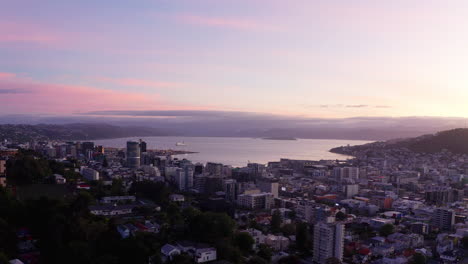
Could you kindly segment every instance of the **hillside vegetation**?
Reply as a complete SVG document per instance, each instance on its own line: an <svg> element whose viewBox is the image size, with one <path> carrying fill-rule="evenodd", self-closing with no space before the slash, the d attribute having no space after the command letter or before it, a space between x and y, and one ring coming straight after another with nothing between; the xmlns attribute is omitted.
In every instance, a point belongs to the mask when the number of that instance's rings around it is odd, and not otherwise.
<svg viewBox="0 0 468 264"><path fill-rule="evenodd" d="M409 149L418 152L425 152L430 153L439 152L445 149L453 153L464 154L468 154L468 129L455 129L453 130L444 131L433 135L416 138L407 142Z"/></svg>
<svg viewBox="0 0 468 264"><path fill-rule="evenodd" d="M8 141L23 142L33 140L87 140L124 137L141 136L163 136L168 135L168 133L157 129L145 127L124 127L105 124L100 124L74 123L76 124L54 125L49 124L27 125L12 125L8 124L4 125L0 125L0 140L10 140Z"/></svg>

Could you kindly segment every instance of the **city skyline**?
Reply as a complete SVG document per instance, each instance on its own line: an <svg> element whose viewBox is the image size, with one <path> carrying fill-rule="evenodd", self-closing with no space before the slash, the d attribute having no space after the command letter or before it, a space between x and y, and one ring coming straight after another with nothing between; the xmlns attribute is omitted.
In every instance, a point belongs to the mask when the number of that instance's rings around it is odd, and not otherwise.
<svg viewBox="0 0 468 264"><path fill-rule="evenodd" d="M137 3L80 1L76 2L43 1L39 2L13 1L3 4L0 15L0 112L7 114L82 116L96 116L95 111L151 111L156 110L223 111L238 113L257 113L314 118L432 116L468 117L468 110L463 101L468 95L467 80L462 66L468 57L465 47L468 41L462 32L468 21L463 12L468 6L465 1L390 1L306 1L248 0L152 1L146 0Z"/></svg>

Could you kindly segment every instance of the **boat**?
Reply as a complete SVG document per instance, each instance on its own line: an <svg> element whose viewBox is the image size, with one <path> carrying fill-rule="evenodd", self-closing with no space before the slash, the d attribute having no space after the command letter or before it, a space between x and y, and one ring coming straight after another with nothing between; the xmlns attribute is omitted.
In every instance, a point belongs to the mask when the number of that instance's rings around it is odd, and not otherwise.
<svg viewBox="0 0 468 264"><path fill-rule="evenodd" d="M183 142L178 142L174 145L179 146L185 146L187 145Z"/></svg>

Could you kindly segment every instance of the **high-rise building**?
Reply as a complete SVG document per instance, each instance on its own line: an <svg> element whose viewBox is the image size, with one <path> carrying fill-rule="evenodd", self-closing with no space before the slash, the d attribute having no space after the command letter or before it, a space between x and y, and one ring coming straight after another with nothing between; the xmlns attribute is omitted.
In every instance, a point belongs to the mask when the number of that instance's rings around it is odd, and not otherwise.
<svg viewBox="0 0 468 264"><path fill-rule="evenodd" d="M445 208L438 208L433 212L432 223L432 224L442 230L451 230L453 226L455 223L455 213L453 210Z"/></svg>
<svg viewBox="0 0 468 264"><path fill-rule="evenodd" d="M94 151L94 146L95 148L94 142L83 142L81 145L82 154L87 155L88 151Z"/></svg>
<svg viewBox="0 0 468 264"><path fill-rule="evenodd" d="M223 171L223 164L219 163L208 162L205 167L205 172L215 176L221 176Z"/></svg>
<svg viewBox="0 0 468 264"><path fill-rule="evenodd" d="M203 173L204 172L204 168L203 164L199 163L197 163L196 165L195 163L194 171L195 175L199 175Z"/></svg>
<svg viewBox="0 0 468 264"><path fill-rule="evenodd" d="M139 142L132 141L128 141L127 144L127 150L126 155L127 167L134 168L138 168L140 165L140 158L141 160L140 153L140 146Z"/></svg>
<svg viewBox="0 0 468 264"><path fill-rule="evenodd" d="M343 186L343 187L346 198L351 198L357 195L359 191L359 185L355 184L350 184Z"/></svg>
<svg viewBox="0 0 468 264"><path fill-rule="evenodd" d="M141 153L147 152L147 143L141 139L139 140Z"/></svg>
<svg viewBox="0 0 468 264"><path fill-rule="evenodd" d="M98 152L102 154L106 153L105 152L105 150L103 146L97 146L96 150L97 148L97 152Z"/></svg>
<svg viewBox="0 0 468 264"><path fill-rule="evenodd" d="M435 204L440 206L445 205L454 201L453 196L454 193L452 188L451 187L441 186L432 186L426 190L425 193L425 199L427 203L431 204Z"/></svg>
<svg viewBox="0 0 468 264"><path fill-rule="evenodd" d="M257 184L258 187L262 192L271 193L273 194L274 198L278 198L279 194L279 183L266 180L260 180L262 181L258 181Z"/></svg>
<svg viewBox="0 0 468 264"><path fill-rule="evenodd" d="M326 260L333 257L341 261L343 260L344 237L345 229L343 224L340 223L328 224L322 222L315 225L314 227L313 256L314 262L321 264L326 263Z"/></svg>
<svg viewBox="0 0 468 264"><path fill-rule="evenodd" d="M192 164L186 164L183 166L185 181L185 190L189 190L193 188L194 184L194 165Z"/></svg>
<svg viewBox="0 0 468 264"><path fill-rule="evenodd" d="M86 167L82 167L84 168L81 168L81 173L85 179L92 181L100 180L99 179L99 172L91 168Z"/></svg>
<svg viewBox="0 0 468 264"><path fill-rule="evenodd" d="M258 177L262 177L263 175L266 171L266 166L262 164L254 163L248 163L247 168L248 166L249 174L252 176L256 178Z"/></svg>
<svg viewBox="0 0 468 264"><path fill-rule="evenodd" d="M182 190L186 190L186 181L185 172L183 169L179 168L178 168L175 173L172 180L175 184L179 190L184 191Z"/></svg>
<svg viewBox="0 0 468 264"><path fill-rule="evenodd" d="M273 204L273 199L274 201L273 195L270 193L257 193L253 194L243 194L238 196L237 204L241 207L256 210L269 210Z"/></svg>
<svg viewBox="0 0 468 264"><path fill-rule="evenodd" d="M227 179L223 180L223 189L225 193L225 199L229 201L233 201L237 200L238 191L238 187L237 183L235 179Z"/></svg>
<svg viewBox="0 0 468 264"><path fill-rule="evenodd" d="M355 167L342 167L344 168L339 167L335 167L333 170L333 177L337 182L341 182L343 179L358 180L360 171L359 168Z"/></svg>

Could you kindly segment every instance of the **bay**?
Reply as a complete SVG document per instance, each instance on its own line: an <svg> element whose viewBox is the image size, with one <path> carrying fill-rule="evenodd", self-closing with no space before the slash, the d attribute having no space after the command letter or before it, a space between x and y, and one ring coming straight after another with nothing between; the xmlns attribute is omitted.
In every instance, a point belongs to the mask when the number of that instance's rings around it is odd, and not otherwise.
<svg viewBox="0 0 468 264"><path fill-rule="evenodd" d="M348 156L328 152L332 148L347 145L358 145L368 143L371 141L351 140L315 139L279 140L272 140L248 138L216 137L141 137L147 144L148 149L163 149L184 150L198 153L179 155L174 156L180 159L185 158L195 162L215 162L236 167L246 166L248 162L252 162L265 164L271 161L278 161L282 158L305 160L331 160L338 159L343 160L351 157ZM135 137L124 138L97 140L94 141L96 145L101 145L105 147L125 148L128 140L136 141L141 138ZM179 142L183 142L185 146L175 146Z"/></svg>

